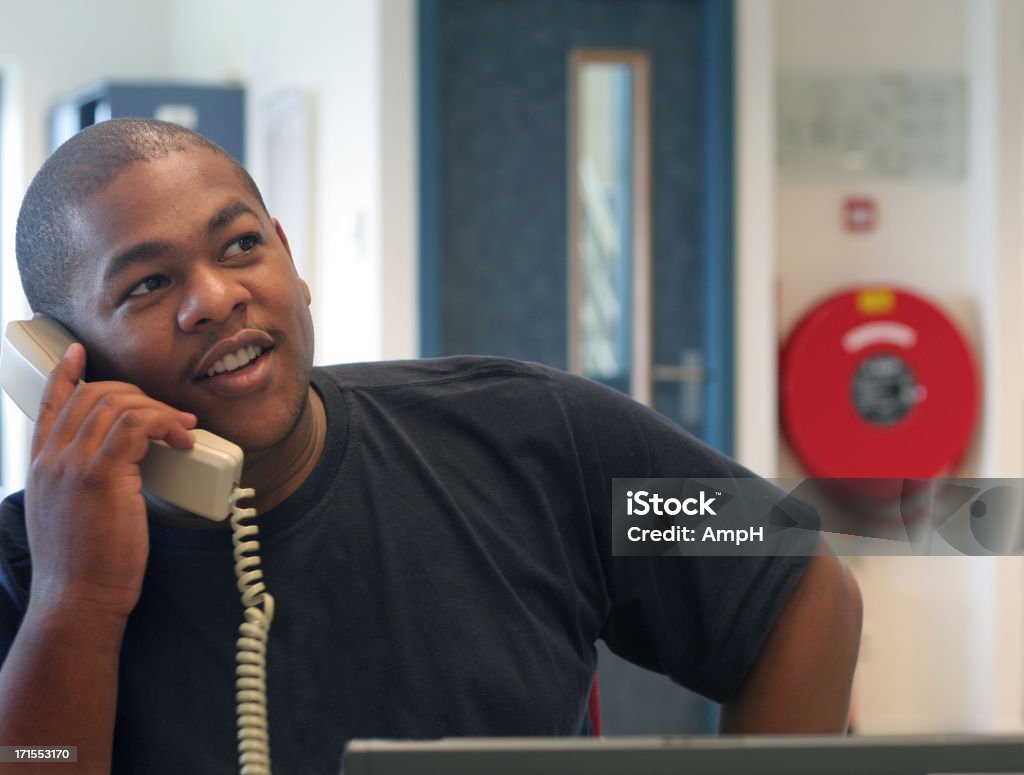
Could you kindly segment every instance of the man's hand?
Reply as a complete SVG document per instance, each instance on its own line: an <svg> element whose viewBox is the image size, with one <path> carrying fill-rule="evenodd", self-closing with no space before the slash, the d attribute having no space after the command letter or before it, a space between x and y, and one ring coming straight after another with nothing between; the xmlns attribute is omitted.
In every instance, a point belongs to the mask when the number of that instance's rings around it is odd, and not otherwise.
<svg viewBox="0 0 1024 775"><path fill-rule="evenodd" d="M114 382L79 384L85 365L85 350L74 343L51 374L44 392L32 445L32 462L26 489L26 524L33 565L32 602L93 605L127 617L138 599L148 553L148 536L139 463L146 454L150 439L161 439L176 448L191 448L193 441L190 431L197 418L150 398L133 385Z"/></svg>
<svg viewBox="0 0 1024 775"><path fill-rule="evenodd" d="M862 605L858 586L843 564L823 542L819 542L819 556L814 557L792 593L737 694L721 708L720 730L724 733L843 733L847 730L851 687L860 641Z"/></svg>

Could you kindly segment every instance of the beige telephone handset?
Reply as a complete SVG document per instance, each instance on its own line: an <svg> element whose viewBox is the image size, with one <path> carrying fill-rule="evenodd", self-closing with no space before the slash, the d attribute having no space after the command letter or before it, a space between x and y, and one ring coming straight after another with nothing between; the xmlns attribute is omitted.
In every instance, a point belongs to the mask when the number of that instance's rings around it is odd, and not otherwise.
<svg viewBox="0 0 1024 775"><path fill-rule="evenodd" d="M159 441L151 442L150 450L140 465L145 490L163 500L188 511L214 521L223 521L230 513L229 500L240 481L243 462L243 451L233 443L198 428L194 431L195 443L191 450L176 450ZM0 353L0 386L32 421L36 420L42 395L48 376L75 339L61 324L51 318L41 317L30 320L10 322L6 328Z"/></svg>
<svg viewBox="0 0 1024 775"><path fill-rule="evenodd" d="M236 690L240 771L260 775L271 773L267 724L265 660L268 635L274 611L274 599L265 591L258 553L257 525L250 522L256 510L238 507L237 500L253 497L254 491L239 489L243 462L243 450L233 443L202 430L194 430L195 444L191 450L176 450L160 441L151 441L149 452L140 464L144 490L167 502L211 520L222 521L230 516L234 542L235 572L246 618L239 629ZM0 355L0 386L32 421L36 420L47 378L74 340L70 332L52 318L41 317L9 323L5 330Z"/></svg>

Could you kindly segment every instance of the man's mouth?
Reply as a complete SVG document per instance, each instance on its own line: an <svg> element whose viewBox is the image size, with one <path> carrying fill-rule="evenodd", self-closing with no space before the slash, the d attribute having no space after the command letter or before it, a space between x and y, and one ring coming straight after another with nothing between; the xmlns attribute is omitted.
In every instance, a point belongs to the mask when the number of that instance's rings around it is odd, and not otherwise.
<svg viewBox="0 0 1024 775"><path fill-rule="evenodd" d="M251 345L240 348L236 352L226 354L213 363L206 373L205 377L213 377L219 374L240 371L258 358L264 351L262 347Z"/></svg>
<svg viewBox="0 0 1024 775"><path fill-rule="evenodd" d="M216 386L233 394L253 386L269 373L266 367L270 365L271 353L275 348L275 340L272 334L262 329L248 328L221 339L210 346L191 372L191 379L205 382L211 387Z"/></svg>

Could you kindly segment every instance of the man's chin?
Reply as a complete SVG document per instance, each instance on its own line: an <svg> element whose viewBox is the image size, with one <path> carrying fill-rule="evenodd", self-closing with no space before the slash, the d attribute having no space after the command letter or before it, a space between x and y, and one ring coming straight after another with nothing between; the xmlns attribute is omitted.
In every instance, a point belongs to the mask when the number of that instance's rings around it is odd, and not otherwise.
<svg viewBox="0 0 1024 775"><path fill-rule="evenodd" d="M234 418L219 415L208 419L200 415L198 427L237 444L247 456L261 456L280 448L295 432L308 409L309 399L307 390L302 392L301 397L295 400L291 412L269 414L262 414L257 412L247 413L244 417Z"/></svg>

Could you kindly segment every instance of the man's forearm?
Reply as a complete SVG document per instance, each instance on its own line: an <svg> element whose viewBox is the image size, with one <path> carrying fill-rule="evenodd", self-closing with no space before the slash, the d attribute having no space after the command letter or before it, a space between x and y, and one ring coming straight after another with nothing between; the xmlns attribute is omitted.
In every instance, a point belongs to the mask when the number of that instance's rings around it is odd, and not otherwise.
<svg viewBox="0 0 1024 775"><path fill-rule="evenodd" d="M814 557L776 622L751 670L736 696L722 707L720 728L723 733L843 733L847 727L853 674L859 649L862 612L859 588L841 561L830 554Z"/></svg>
<svg viewBox="0 0 1024 775"><path fill-rule="evenodd" d="M117 694L118 661L125 623L124 617L70 606L40 604L29 606L19 631L0 673L0 745L33 746L77 746L78 772L106 773L110 771L112 742ZM34 762L32 773L69 772L67 764L46 765ZM17 765L0 765L0 772Z"/></svg>

